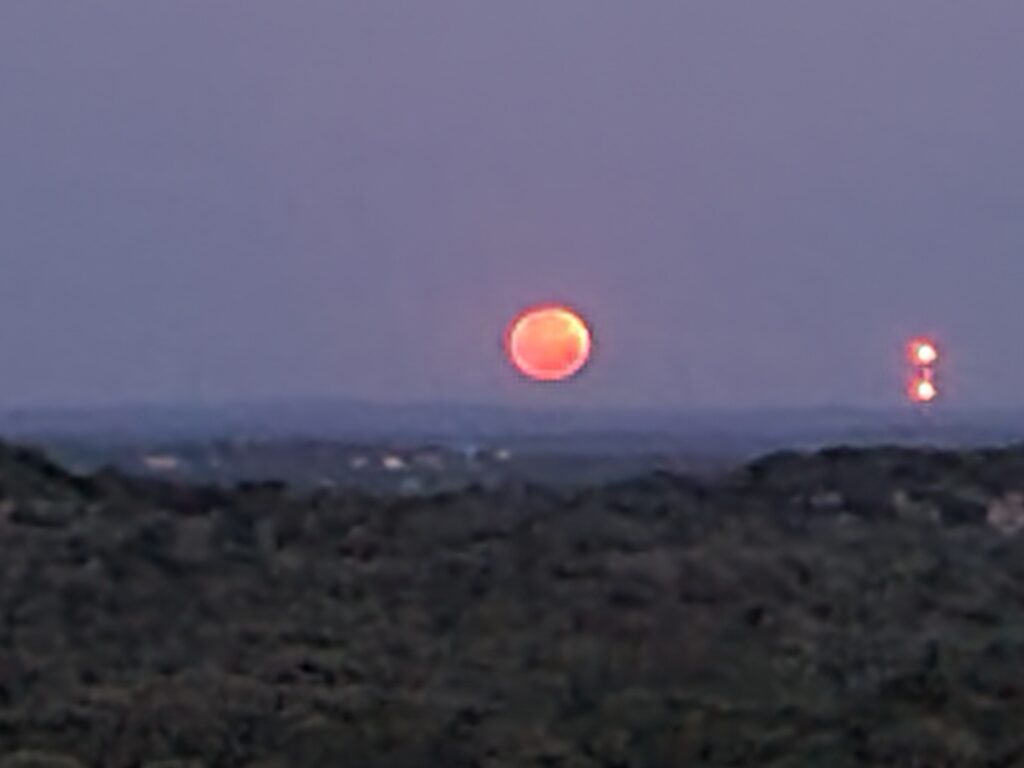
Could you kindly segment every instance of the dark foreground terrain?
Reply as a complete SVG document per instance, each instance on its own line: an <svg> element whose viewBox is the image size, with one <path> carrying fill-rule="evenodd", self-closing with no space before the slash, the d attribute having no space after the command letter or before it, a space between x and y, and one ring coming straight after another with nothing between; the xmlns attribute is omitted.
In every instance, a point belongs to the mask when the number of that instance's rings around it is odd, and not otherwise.
<svg viewBox="0 0 1024 768"><path fill-rule="evenodd" d="M33 453L6 448L0 459L0 768L178 766L422 768L741 766L783 768L1024 766L1024 529L1024 450L937 454L891 449L772 456L712 484L661 474L571 495L526 488L389 500L345 494L296 495L272 485L226 490L177 488L108 474L85 479L70 476Z"/></svg>

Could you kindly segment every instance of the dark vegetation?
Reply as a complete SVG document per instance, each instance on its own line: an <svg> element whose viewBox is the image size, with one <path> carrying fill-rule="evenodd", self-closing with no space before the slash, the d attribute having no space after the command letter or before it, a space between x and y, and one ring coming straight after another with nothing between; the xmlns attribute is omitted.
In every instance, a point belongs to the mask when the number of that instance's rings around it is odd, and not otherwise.
<svg viewBox="0 0 1024 768"><path fill-rule="evenodd" d="M297 494L272 483L229 490L172 486L105 473L77 479L34 453L5 448L0 457L0 768L182 768L199 766L405 768L655 768L671 766L985 768L1024 766L1024 532L1024 449L952 453L885 449L773 455L713 483L664 474L568 494L526 487L391 500L348 493Z"/></svg>

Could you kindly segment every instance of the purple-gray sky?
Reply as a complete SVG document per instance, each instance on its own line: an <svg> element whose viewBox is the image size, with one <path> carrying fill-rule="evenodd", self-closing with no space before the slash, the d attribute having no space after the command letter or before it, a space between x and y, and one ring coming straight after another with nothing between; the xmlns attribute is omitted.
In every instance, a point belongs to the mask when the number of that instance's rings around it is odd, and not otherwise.
<svg viewBox="0 0 1024 768"><path fill-rule="evenodd" d="M4 0L0 5L0 404L223 400L330 394L392 400L453 400L697 407L832 403L882 405L900 398L902 342L917 330L935 331L949 346L948 386L964 405L1024 405L1024 5L1018 0L741 0L288 1ZM574 303L594 322L600 351L587 375L568 387L536 387L517 381L501 360L500 337L505 322L522 305L554 297Z"/></svg>

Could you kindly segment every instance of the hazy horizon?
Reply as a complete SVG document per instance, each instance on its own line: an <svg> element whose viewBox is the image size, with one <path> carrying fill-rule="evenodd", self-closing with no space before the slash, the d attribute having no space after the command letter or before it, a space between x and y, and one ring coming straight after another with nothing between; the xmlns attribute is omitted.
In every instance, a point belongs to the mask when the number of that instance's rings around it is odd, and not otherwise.
<svg viewBox="0 0 1024 768"><path fill-rule="evenodd" d="M1024 412L1024 404L988 405L954 403L931 409L899 400L870 404L828 402L755 404L729 403L706 405L670 404L630 404L571 402L556 399L534 398L514 403L497 399L377 398L370 396L314 395L284 395L247 398L172 399L70 400L44 402L0 403L0 414L23 412L53 413L64 412L93 412L147 410L240 410L245 409L363 407L374 409L472 409L536 413L552 411L573 413L666 414L694 414L698 415L735 414L849 412L860 413L901 413L913 418L915 413L924 414L927 409L932 419L944 414L959 414Z"/></svg>
<svg viewBox="0 0 1024 768"><path fill-rule="evenodd" d="M588 0L491 4L446 0L428 4L181 0L162 5L109 0L81 4L14 1L0 5L0 408L341 398L413 403L439 401L551 408L755 409L769 407L897 407L902 399L902 345L913 333L935 333L948 352L942 409L1023 407L1024 163L1018 161L1024 118L1024 5L1007 0L822 3L811 0L725 3L657 0L629 4ZM501 356L503 326L524 305L555 299L569 302L593 322L597 353L585 375L565 386L534 386L518 379Z"/></svg>

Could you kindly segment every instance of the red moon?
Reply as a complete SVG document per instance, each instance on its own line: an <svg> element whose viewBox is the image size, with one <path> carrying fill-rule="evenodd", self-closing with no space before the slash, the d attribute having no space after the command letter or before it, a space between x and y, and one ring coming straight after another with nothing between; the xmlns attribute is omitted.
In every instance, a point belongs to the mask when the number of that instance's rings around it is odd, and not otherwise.
<svg viewBox="0 0 1024 768"><path fill-rule="evenodd" d="M556 305L546 305L525 310L512 321L506 333L506 350L512 364L525 376L534 380L552 382L565 380L577 374L586 364L591 353L592 339L590 330L580 315L567 307Z"/></svg>

